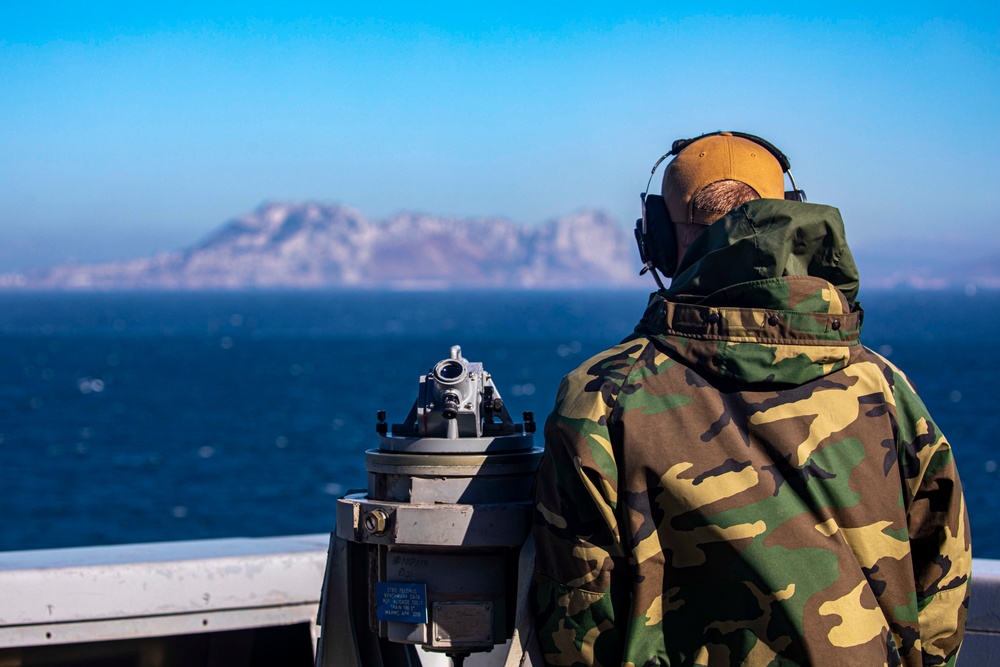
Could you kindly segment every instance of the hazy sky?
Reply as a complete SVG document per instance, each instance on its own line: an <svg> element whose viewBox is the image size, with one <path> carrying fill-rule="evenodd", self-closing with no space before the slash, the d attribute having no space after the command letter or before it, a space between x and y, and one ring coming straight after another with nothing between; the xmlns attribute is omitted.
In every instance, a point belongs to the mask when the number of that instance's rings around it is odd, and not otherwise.
<svg viewBox="0 0 1000 667"><path fill-rule="evenodd" d="M0 271L60 262L123 258L189 245L229 218L248 212L264 200L311 199L348 203L374 219L405 209L461 216L502 216L532 224L584 207L601 207L631 225L650 167L674 139L722 128L759 133L785 151L810 200L840 206L855 246L901 237L920 241L942 233L954 241L1000 246L1000 217L996 213L1000 176L1000 10L992 3L878 3L838 3L827 10L807 9L804 3L552 3L504 3L503 7L477 8L471 3L283 3L277 11L263 3L170 3L170 8L150 9L143 3L0 2Z"/></svg>

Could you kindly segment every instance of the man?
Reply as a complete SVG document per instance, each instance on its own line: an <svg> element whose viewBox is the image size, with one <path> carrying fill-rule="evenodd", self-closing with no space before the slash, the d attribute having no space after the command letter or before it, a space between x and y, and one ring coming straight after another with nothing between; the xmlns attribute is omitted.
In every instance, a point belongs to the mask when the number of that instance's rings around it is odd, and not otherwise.
<svg viewBox="0 0 1000 667"><path fill-rule="evenodd" d="M649 229L645 240L661 246L644 249L674 281L653 295L635 332L618 345L590 359L565 378L545 430L546 450L536 483L534 603L541 650L549 665L953 665L964 633L971 562L969 531L961 486L949 446L906 377L889 362L859 344L861 320L857 272L836 208L783 200L782 154L765 142L721 132L696 139L679 152L664 174L663 197L674 233Z"/></svg>

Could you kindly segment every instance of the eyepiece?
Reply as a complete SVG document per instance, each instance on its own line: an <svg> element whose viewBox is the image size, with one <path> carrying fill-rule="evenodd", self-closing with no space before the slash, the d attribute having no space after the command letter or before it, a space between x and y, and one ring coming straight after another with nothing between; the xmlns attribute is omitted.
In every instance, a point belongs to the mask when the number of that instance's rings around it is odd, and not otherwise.
<svg viewBox="0 0 1000 667"><path fill-rule="evenodd" d="M447 359L438 363L434 369L434 374L438 380L444 384L454 384L466 375L466 365L459 360Z"/></svg>

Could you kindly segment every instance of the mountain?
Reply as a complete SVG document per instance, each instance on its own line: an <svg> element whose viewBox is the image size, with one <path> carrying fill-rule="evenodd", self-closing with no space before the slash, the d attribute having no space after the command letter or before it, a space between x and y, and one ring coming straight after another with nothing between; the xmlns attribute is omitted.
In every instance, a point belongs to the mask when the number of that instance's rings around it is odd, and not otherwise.
<svg viewBox="0 0 1000 667"><path fill-rule="evenodd" d="M230 221L198 243L186 250L126 261L86 265L67 265L20 276L0 276L0 285L45 289L124 289L373 288L404 289L618 287L640 285L636 255L629 236L610 215L597 211L581 211L535 227L518 225L504 219L459 219L404 212L383 221L372 222L355 209L334 203L265 203L251 214Z"/></svg>
<svg viewBox="0 0 1000 667"><path fill-rule="evenodd" d="M0 274L0 288L125 290L134 289L310 289L589 288L630 287L655 288L649 276L639 277L637 253L630 233L605 212L585 210L535 226L518 225L501 218L458 219L409 212L373 222L354 208L338 204L269 202L247 215L227 222L209 236L185 250L119 262L63 266L21 274ZM995 242L976 243L943 237L930 242L915 238L855 245L853 251L861 272L863 289L892 289L1000 288L1000 251Z"/></svg>

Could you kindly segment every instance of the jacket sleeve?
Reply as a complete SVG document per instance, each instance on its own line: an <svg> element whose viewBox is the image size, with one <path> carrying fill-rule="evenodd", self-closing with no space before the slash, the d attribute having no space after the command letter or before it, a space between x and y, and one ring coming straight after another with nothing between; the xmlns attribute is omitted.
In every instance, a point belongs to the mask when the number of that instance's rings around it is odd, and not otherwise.
<svg viewBox="0 0 1000 667"><path fill-rule="evenodd" d="M897 371L894 378L893 389L898 421L897 443L916 587L921 644L925 665L954 665L963 638L968 608L971 570L971 546L968 518L961 484L951 448L907 378Z"/></svg>
<svg viewBox="0 0 1000 667"><path fill-rule="evenodd" d="M533 595L539 640L547 665L616 667L621 664L630 589L619 590L617 581L628 577L610 577L613 569L627 567L619 539L617 515L617 474L607 426L608 411L601 393L586 392L568 377L561 386L555 411L547 421L545 429L545 451L535 482L534 537L537 551Z"/></svg>

